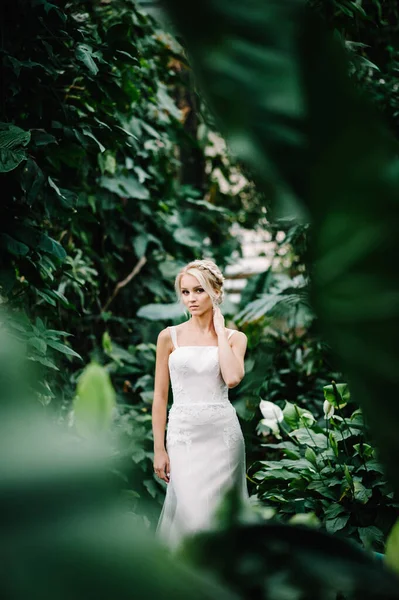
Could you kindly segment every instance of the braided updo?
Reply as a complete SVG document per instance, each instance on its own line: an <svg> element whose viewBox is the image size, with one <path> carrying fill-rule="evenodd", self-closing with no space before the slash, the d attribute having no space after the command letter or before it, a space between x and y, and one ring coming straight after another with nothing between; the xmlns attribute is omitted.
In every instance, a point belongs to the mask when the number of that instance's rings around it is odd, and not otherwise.
<svg viewBox="0 0 399 600"><path fill-rule="evenodd" d="M181 301L181 294L180 283L181 277L185 274L189 274L195 276L211 298L214 304L218 305L222 303L224 298L224 291L223 286L225 279L219 267L210 259L199 259L190 262L181 269L177 275L175 281L175 288L178 299Z"/></svg>

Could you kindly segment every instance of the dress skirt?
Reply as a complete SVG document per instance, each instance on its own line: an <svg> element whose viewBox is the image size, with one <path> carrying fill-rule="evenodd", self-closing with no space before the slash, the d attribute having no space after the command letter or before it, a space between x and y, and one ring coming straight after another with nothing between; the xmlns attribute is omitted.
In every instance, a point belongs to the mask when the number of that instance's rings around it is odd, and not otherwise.
<svg viewBox="0 0 399 600"><path fill-rule="evenodd" d="M245 447L243 435L234 406L228 401L212 403L174 403L169 411L166 441L166 447L170 461L170 480L167 486L167 493L157 527L156 534L169 548L176 548L185 536L205 529L212 528L218 507L228 489L234 485L239 485L240 496L244 502L248 499L246 480Z"/></svg>

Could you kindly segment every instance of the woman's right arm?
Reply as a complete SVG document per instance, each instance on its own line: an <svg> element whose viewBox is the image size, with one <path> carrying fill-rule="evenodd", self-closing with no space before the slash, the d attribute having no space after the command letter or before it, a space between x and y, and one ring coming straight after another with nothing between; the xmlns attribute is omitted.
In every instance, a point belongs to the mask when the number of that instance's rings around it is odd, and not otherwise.
<svg viewBox="0 0 399 600"><path fill-rule="evenodd" d="M169 377L168 360L171 349L171 339L168 329L164 329L159 333L157 341L156 356L154 395L152 409L152 425L154 444L154 469L159 477L169 483L170 464L168 455L165 448L165 433L167 418L167 408L169 388Z"/></svg>

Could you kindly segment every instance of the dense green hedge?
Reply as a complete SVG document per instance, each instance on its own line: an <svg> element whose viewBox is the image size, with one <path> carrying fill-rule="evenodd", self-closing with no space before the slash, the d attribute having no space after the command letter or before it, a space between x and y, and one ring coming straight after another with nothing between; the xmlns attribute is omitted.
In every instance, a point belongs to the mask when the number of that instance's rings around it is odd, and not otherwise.
<svg viewBox="0 0 399 600"><path fill-rule="evenodd" d="M1 164L3 188L0 278L3 296L11 306L22 306L29 314L42 317L51 326L75 334L72 345L83 357L94 350L107 326L119 340L137 342L153 338L144 327L131 327L138 308L152 301L173 302L173 277L180 263L200 255L209 246L223 263L238 243L228 235L228 228L234 218L230 209L203 200L202 191L187 182L180 186L184 160L177 149L199 144L185 126L184 109L191 110L187 105L177 106L176 101L187 87L182 72L188 69L183 52L178 43L158 29L156 23L128 0L111 3L88 3L8 2L5 17L18 26L3 31L4 92L1 109ZM35 342L33 357L43 363L52 359L41 342Z"/></svg>
<svg viewBox="0 0 399 600"><path fill-rule="evenodd" d="M249 183L243 197L222 190L215 169L228 181L233 171L223 149L207 153L213 125L209 113L193 84L183 47L130 0L94 3L9 0L2 5L3 21L1 57L3 82L0 109L0 168L2 183L2 203L0 209L0 283L2 300L18 318L13 324L15 335L26 344L29 357L37 365L36 396L62 420L69 414L77 377L90 356L106 364L117 390L122 428L131 433L132 423L143 421L143 450L138 455L132 451L132 464L144 471L141 491L162 498L163 488L153 479L150 412L152 399L156 334L164 325L181 316L174 306L173 278L181 265L208 252L223 267L240 244L229 232L231 223L252 224L264 216ZM145 307L166 304L151 313Z"/></svg>

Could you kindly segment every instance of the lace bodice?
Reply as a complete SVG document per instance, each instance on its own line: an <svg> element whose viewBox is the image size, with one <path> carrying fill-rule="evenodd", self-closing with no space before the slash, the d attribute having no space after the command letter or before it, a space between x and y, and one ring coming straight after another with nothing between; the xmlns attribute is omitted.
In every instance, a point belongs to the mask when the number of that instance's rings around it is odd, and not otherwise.
<svg viewBox="0 0 399 600"><path fill-rule="evenodd" d="M228 388L221 375L218 354L219 346L178 346L175 326L169 328L174 346L174 350L169 356L169 370L173 394L173 405L212 404L229 403ZM229 333L228 340L234 332L234 330Z"/></svg>

